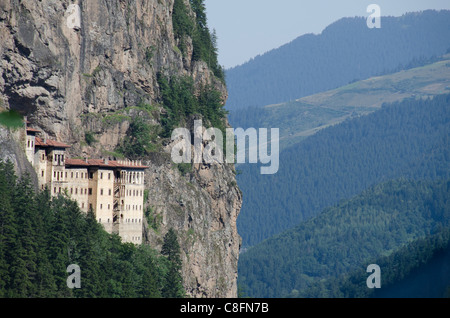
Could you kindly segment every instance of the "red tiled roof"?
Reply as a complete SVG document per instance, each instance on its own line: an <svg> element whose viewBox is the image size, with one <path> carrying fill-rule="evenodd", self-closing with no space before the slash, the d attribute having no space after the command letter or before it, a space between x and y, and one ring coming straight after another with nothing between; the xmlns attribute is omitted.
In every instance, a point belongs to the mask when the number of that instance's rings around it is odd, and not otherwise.
<svg viewBox="0 0 450 318"><path fill-rule="evenodd" d="M65 148L69 148L72 147L68 145L63 143L47 139L45 144L45 142L41 139L42 138L36 137L35 144L36 146L45 147Z"/></svg>
<svg viewBox="0 0 450 318"><path fill-rule="evenodd" d="M87 160L79 159L66 159L65 164L69 166L95 167L106 168L123 168L142 169L146 169L150 167L145 166L129 161L116 161L110 160L106 163L105 159L91 159Z"/></svg>
<svg viewBox="0 0 450 318"><path fill-rule="evenodd" d="M36 129L30 128L25 129L28 131L26 132L31 132L38 133L41 131Z"/></svg>

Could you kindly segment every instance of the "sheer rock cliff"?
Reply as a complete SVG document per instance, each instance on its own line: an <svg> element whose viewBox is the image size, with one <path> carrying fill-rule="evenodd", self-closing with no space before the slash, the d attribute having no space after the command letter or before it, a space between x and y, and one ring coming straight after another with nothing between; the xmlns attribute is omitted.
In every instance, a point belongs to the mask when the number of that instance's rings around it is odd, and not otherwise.
<svg viewBox="0 0 450 318"><path fill-rule="evenodd" d="M192 77L196 85L211 84L227 98L226 86L213 75L206 62L193 60L192 40L186 40L184 54L177 48L179 44L174 35L172 20L174 0L0 0L0 110L15 110L27 117L32 127L42 131L42 135L71 145L70 156L96 158L114 155L115 150L128 131L130 116L147 116L148 121L158 125L164 110L158 103L160 92L156 78L159 72L168 76L185 75ZM177 231L182 252L184 284L189 297L237 297L237 266L240 244L236 222L242 203L241 193L236 184L234 167L229 165L198 165L184 175L170 161L170 143L142 161L151 168L146 170L147 206L150 212L144 228L146 243L157 249L161 248L164 234L172 227ZM19 154L20 136L2 127L0 150L2 158L12 158L25 171L30 169ZM150 115L135 107L141 103L152 105L153 109ZM97 142L91 145L85 142L87 133L94 135ZM184 1L193 16L189 1Z"/></svg>

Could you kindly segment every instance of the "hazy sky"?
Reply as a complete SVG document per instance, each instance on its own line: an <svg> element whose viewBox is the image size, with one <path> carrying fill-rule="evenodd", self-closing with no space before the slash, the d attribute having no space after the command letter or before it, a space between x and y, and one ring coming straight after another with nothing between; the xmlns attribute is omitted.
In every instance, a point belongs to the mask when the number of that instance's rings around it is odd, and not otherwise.
<svg viewBox="0 0 450 318"><path fill-rule="evenodd" d="M209 28L217 31L219 51L219 62L227 68L242 64L251 58L287 43L300 36L307 33L321 33L325 27L343 17L368 16L367 7L371 4L379 4L382 16L400 16L406 12L419 11L429 9L450 9L450 0L444 0L314 0L205 0L207 11Z"/></svg>

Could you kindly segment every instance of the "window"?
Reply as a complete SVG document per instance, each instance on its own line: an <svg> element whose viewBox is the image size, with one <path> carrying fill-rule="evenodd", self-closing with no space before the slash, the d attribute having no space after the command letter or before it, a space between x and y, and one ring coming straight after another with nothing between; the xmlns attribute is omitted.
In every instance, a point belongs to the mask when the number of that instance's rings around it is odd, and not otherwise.
<svg viewBox="0 0 450 318"><path fill-rule="evenodd" d="M108 179L109 181L111 177L111 173L108 173Z"/></svg>
<svg viewBox="0 0 450 318"><path fill-rule="evenodd" d="M42 160L45 160L45 156L46 155L42 154Z"/></svg>
<svg viewBox="0 0 450 318"><path fill-rule="evenodd" d="M110 204L108 204L108 210L110 210Z"/></svg>
<svg viewBox="0 0 450 318"><path fill-rule="evenodd" d="M91 179L93 179L93 172L90 172L89 177Z"/></svg>
<svg viewBox="0 0 450 318"><path fill-rule="evenodd" d="M82 203L82 207L84 210L84 203Z"/></svg>
<svg viewBox="0 0 450 318"><path fill-rule="evenodd" d="M92 195L92 188L89 188L89 195Z"/></svg>
<svg viewBox="0 0 450 318"><path fill-rule="evenodd" d="M69 178L68 177L68 173L66 171L65 173L65 179Z"/></svg>
<svg viewBox="0 0 450 318"><path fill-rule="evenodd" d="M78 188L75 188L75 193L77 196L78 192Z"/></svg>
<svg viewBox="0 0 450 318"><path fill-rule="evenodd" d="M57 190L56 186L55 188L54 186L54 192L56 195Z"/></svg>
<svg viewBox="0 0 450 318"><path fill-rule="evenodd" d="M44 170L41 171L41 176L44 177Z"/></svg>
<svg viewBox="0 0 450 318"><path fill-rule="evenodd" d="M100 174L100 179L103 179L103 173Z"/></svg>
<svg viewBox="0 0 450 318"><path fill-rule="evenodd" d="M104 208L103 207L102 203L101 205L100 203L100 209Z"/></svg>
<svg viewBox="0 0 450 318"><path fill-rule="evenodd" d="M74 175L73 171L72 173L71 171L71 177L73 180Z"/></svg>
<svg viewBox="0 0 450 318"><path fill-rule="evenodd" d="M101 189L100 194L101 195L103 195L103 189Z"/></svg>
<svg viewBox="0 0 450 318"><path fill-rule="evenodd" d="M78 172L76 172L76 177L78 180Z"/></svg>
<svg viewBox="0 0 450 318"><path fill-rule="evenodd" d="M109 196L111 196L112 192L111 188L110 190L109 188Z"/></svg>
<svg viewBox="0 0 450 318"><path fill-rule="evenodd" d="M73 188L70 189L70 194L73 194Z"/></svg>

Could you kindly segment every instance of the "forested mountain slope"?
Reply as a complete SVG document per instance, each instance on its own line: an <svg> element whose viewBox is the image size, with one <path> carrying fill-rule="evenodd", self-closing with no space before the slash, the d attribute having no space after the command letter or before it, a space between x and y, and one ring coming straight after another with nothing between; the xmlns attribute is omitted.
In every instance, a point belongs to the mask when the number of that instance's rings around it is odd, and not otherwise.
<svg viewBox="0 0 450 318"><path fill-rule="evenodd" d="M409 66L421 64L425 60L444 54L450 47L450 10L439 11L428 10L423 12L406 14L400 17L383 17L381 29L368 29L365 17L344 18L330 25L320 35L306 34L279 48L263 54L240 66L227 70L226 75L229 97L226 105L227 109L232 110L253 106L263 106L292 100L345 85L355 80L361 80L377 75L389 73Z"/></svg>
<svg viewBox="0 0 450 318"><path fill-rule="evenodd" d="M261 107L246 108L230 111L229 120L237 127L242 127L246 129L252 127L276 127L280 129L280 148L284 149L299 142L323 128L343 122L347 119L371 113L381 108L383 103L390 103L413 97L418 98L431 97L450 92L450 53L439 58L436 62L394 73L358 81L336 89L300 98L294 101Z"/></svg>
<svg viewBox="0 0 450 318"><path fill-rule="evenodd" d="M375 184L403 176L416 179L450 178L450 95L443 95L427 100L406 100L402 102L386 105L380 110L369 115L346 121L342 124L324 129L295 146L287 149L280 154L280 168L277 174L268 176L259 174L258 165L246 165L238 177L238 182L245 196L242 212L238 220L238 229L243 239L243 247L252 246L303 221L315 216L326 207L353 196Z"/></svg>
<svg viewBox="0 0 450 318"><path fill-rule="evenodd" d="M301 292L295 290L285 297L318 298L362 298L450 298L450 227L436 231L438 232L427 237L418 239L387 256L380 257L366 262L379 265L381 273L380 277L381 289L368 289L366 281L370 273L363 269L328 279L314 284L309 288Z"/></svg>
<svg viewBox="0 0 450 318"><path fill-rule="evenodd" d="M450 227L450 181L411 181L405 179L384 183L373 187L353 198L326 209L316 217L300 224L295 228L273 237L250 249L241 256L239 264L239 281L246 295L254 297L282 297L291 293L303 295L308 288L315 286L315 290L311 290L306 294L312 297L329 294L336 296L355 296L357 292L351 293L351 288L345 285L348 280L330 285L326 288L319 288L321 280L339 277L347 273L365 271L370 264L384 256L388 256L410 243L436 233ZM397 274L387 271L389 262L379 263L383 265L386 281L390 274L393 281L402 277L398 272L404 271L405 277L414 266L414 262L422 262L426 258L416 255L410 258L411 262L396 268ZM361 282L361 274L350 282L358 286L366 284L367 274ZM433 244L419 246L419 251L425 247L430 249Z"/></svg>

